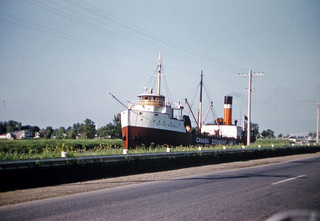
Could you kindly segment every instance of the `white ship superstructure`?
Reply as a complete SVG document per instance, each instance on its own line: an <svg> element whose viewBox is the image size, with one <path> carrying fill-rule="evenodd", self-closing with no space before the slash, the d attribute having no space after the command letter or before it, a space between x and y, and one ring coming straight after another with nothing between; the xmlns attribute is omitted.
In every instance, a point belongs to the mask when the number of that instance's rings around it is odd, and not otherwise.
<svg viewBox="0 0 320 221"><path fill-rule="evenodd" d="M160 53L158 64L158 89L157 94L153 94L153 89L147 87L143 94L138 95L138 101L130 104L127 110L121 112L121 124L124 143L124 146L128 148L144 144L148 145L151 143L164 144L168 143L177 145L186 144L187 140L191 138L186 137L187 129L186 130L185 120L182 115L183 106L179 104L171 104L165 101L165 96L160 94L161 70L161 55ZM178 116L174 116L176 112L178 112ZM190 128L192 125L186 125Z"/></svg>
<svg viewBox="0 0 320 221"><path fill-rule="evenodd" d="M164 96L151 94L142 94L138 96L139 100L138 104L133 104L126 110L121 113L121 117L122 127L131 126L164 130L166 130L178 132L185 133L186 131L183 120L181 114L178 118L174 117L174 109L179 111L183 109L183 106L178 105L176 108L172 107L170 104L164 105Z"/></svg>

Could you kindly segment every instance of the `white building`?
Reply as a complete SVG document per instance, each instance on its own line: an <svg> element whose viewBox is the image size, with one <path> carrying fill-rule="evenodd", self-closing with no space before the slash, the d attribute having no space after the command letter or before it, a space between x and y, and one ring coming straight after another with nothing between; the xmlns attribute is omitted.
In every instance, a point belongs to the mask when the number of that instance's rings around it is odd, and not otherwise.
<svg viewBox="0 0 320 221"><path fill-rule="evenodd" d="M0 134L0 139L11 139L9 140L14 139L13 135L10 133L6 133L1 135Z"/></svg>
<svg viewBox="0 0 320 221"><path fill-rule="evenodd" d="M210 135L215 135L221 137L228 137L237 139L242 137L242 127L234 125L203 125L201 129L201 133L207 133Z"/></svg>

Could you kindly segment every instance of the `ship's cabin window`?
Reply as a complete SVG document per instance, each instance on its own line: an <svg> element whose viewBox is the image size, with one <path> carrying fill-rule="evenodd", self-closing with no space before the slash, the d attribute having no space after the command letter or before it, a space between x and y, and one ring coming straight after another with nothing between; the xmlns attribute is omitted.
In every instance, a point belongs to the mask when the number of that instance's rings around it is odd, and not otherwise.
<svg viewBox="0 0 320 221"><path fill-rule="evenodd" d="M165 97L163 96L158 96L150 95L152 96L146 95L143 95L139 96L139 102L141 105L145 105L160 106L164 106L165 101Z"/></svg>

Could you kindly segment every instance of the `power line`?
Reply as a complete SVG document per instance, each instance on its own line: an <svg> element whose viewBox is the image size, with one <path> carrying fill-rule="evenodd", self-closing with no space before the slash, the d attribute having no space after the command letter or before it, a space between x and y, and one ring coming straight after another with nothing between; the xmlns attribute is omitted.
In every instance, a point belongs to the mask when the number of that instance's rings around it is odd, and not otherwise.
<svg viewBox="0 0 320 221"><path fill-rule="evenodd" d="M111 48L101 44L84 39L68 34L62 32L54 29L43 26L27 20L16 17L15 16L6 14L7 13L0 12L0 14L2 14L6 16L11 19L0 18L0 20L7 22L26 28L36 31L40 32L54 36L68 40L69 40L80 43L86 45L113 52L117 52L115 50Z"/></svg>
<svg viewBox="0 0 320 221"><path fill-rule="evenodd" d="M159 48L169 48L166 52L166 56L181 59L186 63L193 63L203 66L204 63L218 65L216 64L233 69L239 68L236 66L215 60L213 60L199 53L186 48L166 39L160 37L129 23L114 16L102 10L85 3L76 3L76 8L71 4L71 8L66 5L62 5L57 2L51 2L27 1L29 3L34 6L50 12L62 18L72 22L75 22L85 27L96 31L102 34L107 35L116 39L128 42L139 47L152 51L159 50ZM95 41L91 41L80 37L81 35L76 36L51 27L45 26L11 15L3 13L7 18L2 20L27 28L61 38L114 53L119 54L123 54L123 52L105 45L104 43L99 43ZM125 56L134 57L139 60L142 60L149 63L153 62L144 58L137 57L136 55L125 53ZM192 72L171 66L166 67L194 75ZM77 9L85 10L86 14L75 9ZM74 1L69 2L67 1L64 3L74 3ZM88 14L89 11L92 14Z"/></svg>
<svg viewBox="0 0 320 221"><path fill-rule="evenodd" d="M143 36L146 36L158 42L163 43L188 54L188 56L192 55L194 59L201 61L206 60L210 62L218 63L222 64L226 66L232 67L239 70L239 66L236 66L232 64L228 64L227 62L220 61L217 59L213 59L203 55L198 52L185 47L178 44L167 39L160 37L157 35L141 28L135 25L121 19L107 12L97 8L89 4L82 1L79 2L82 2L82 8L83 6L85 10L89 9L93 10L93 13L97 14L100 16L106 17L105 16L113 21L118 25L124 26L124 27L140 34Z"/></svg>
<svg viewBox="0 0 320 221"><path fill-rule="evenodd" d="M277 95L275 99L281 100L281 104L287 104L294 107L294 109L300 108L301 109L306 109L307 105L305 104L312 102L312 100L308 98L303 96L302 93L297 93L297 91L292 88L284 86L284 85L279 82L274 80L269 74L264 81L261 81L257 79L255 82L263 92L265 97L269 97L271 101L271 95L274 95L275 91Z"/></svg>
<svg viewBox="0 0 320 221"><path fill-rule="evenodd" d="M37 7L39 7L73 22L79 23L89 28L118 39L123 40L138 46L152 51L157 50L169 47L168 51L165 51L166 55L176 57L185 61L189 61L203 64L204 63L218 65L216 64L226 67L239 70L239 66L234 65L226 62L220 61L217 59L210 58L195 51L187 48L169 40L156 35L128 22L118 18L104 11L82 1L78 2L73 1L67 2L72 6L70 7L54 2L50 5L42 2L32 1L27 2ZM74 9L75 6L79 9L83 10L87 13L91 13L94 17L82 13Z"/></svg>

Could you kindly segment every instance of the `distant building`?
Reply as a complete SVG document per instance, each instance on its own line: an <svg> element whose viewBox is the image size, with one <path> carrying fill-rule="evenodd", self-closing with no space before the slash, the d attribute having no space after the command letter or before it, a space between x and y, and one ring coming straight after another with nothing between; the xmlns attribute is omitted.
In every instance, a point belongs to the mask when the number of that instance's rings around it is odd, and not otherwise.
<svg viewBox="0 0 320 221"><path fill-rule="evenodd" d="M35 132L34 138L37 139L45 137L44 136L44 134L40 132Z"/></svg>
<svg viewBox="0 0 320 221"><path fill-rule="evenodd" d="M23 130L14 132L15 134L15 139L30 139L31 137L31 135L29 131L27 130Z"/></svg>
<svg viewBox="0 0 320 221"><path fill-rule="evenodd" d="M13 140L14 138L13 134L9 133L4 133L6 134L1 134L0 137L0 139L4 139Z"/></svg>

